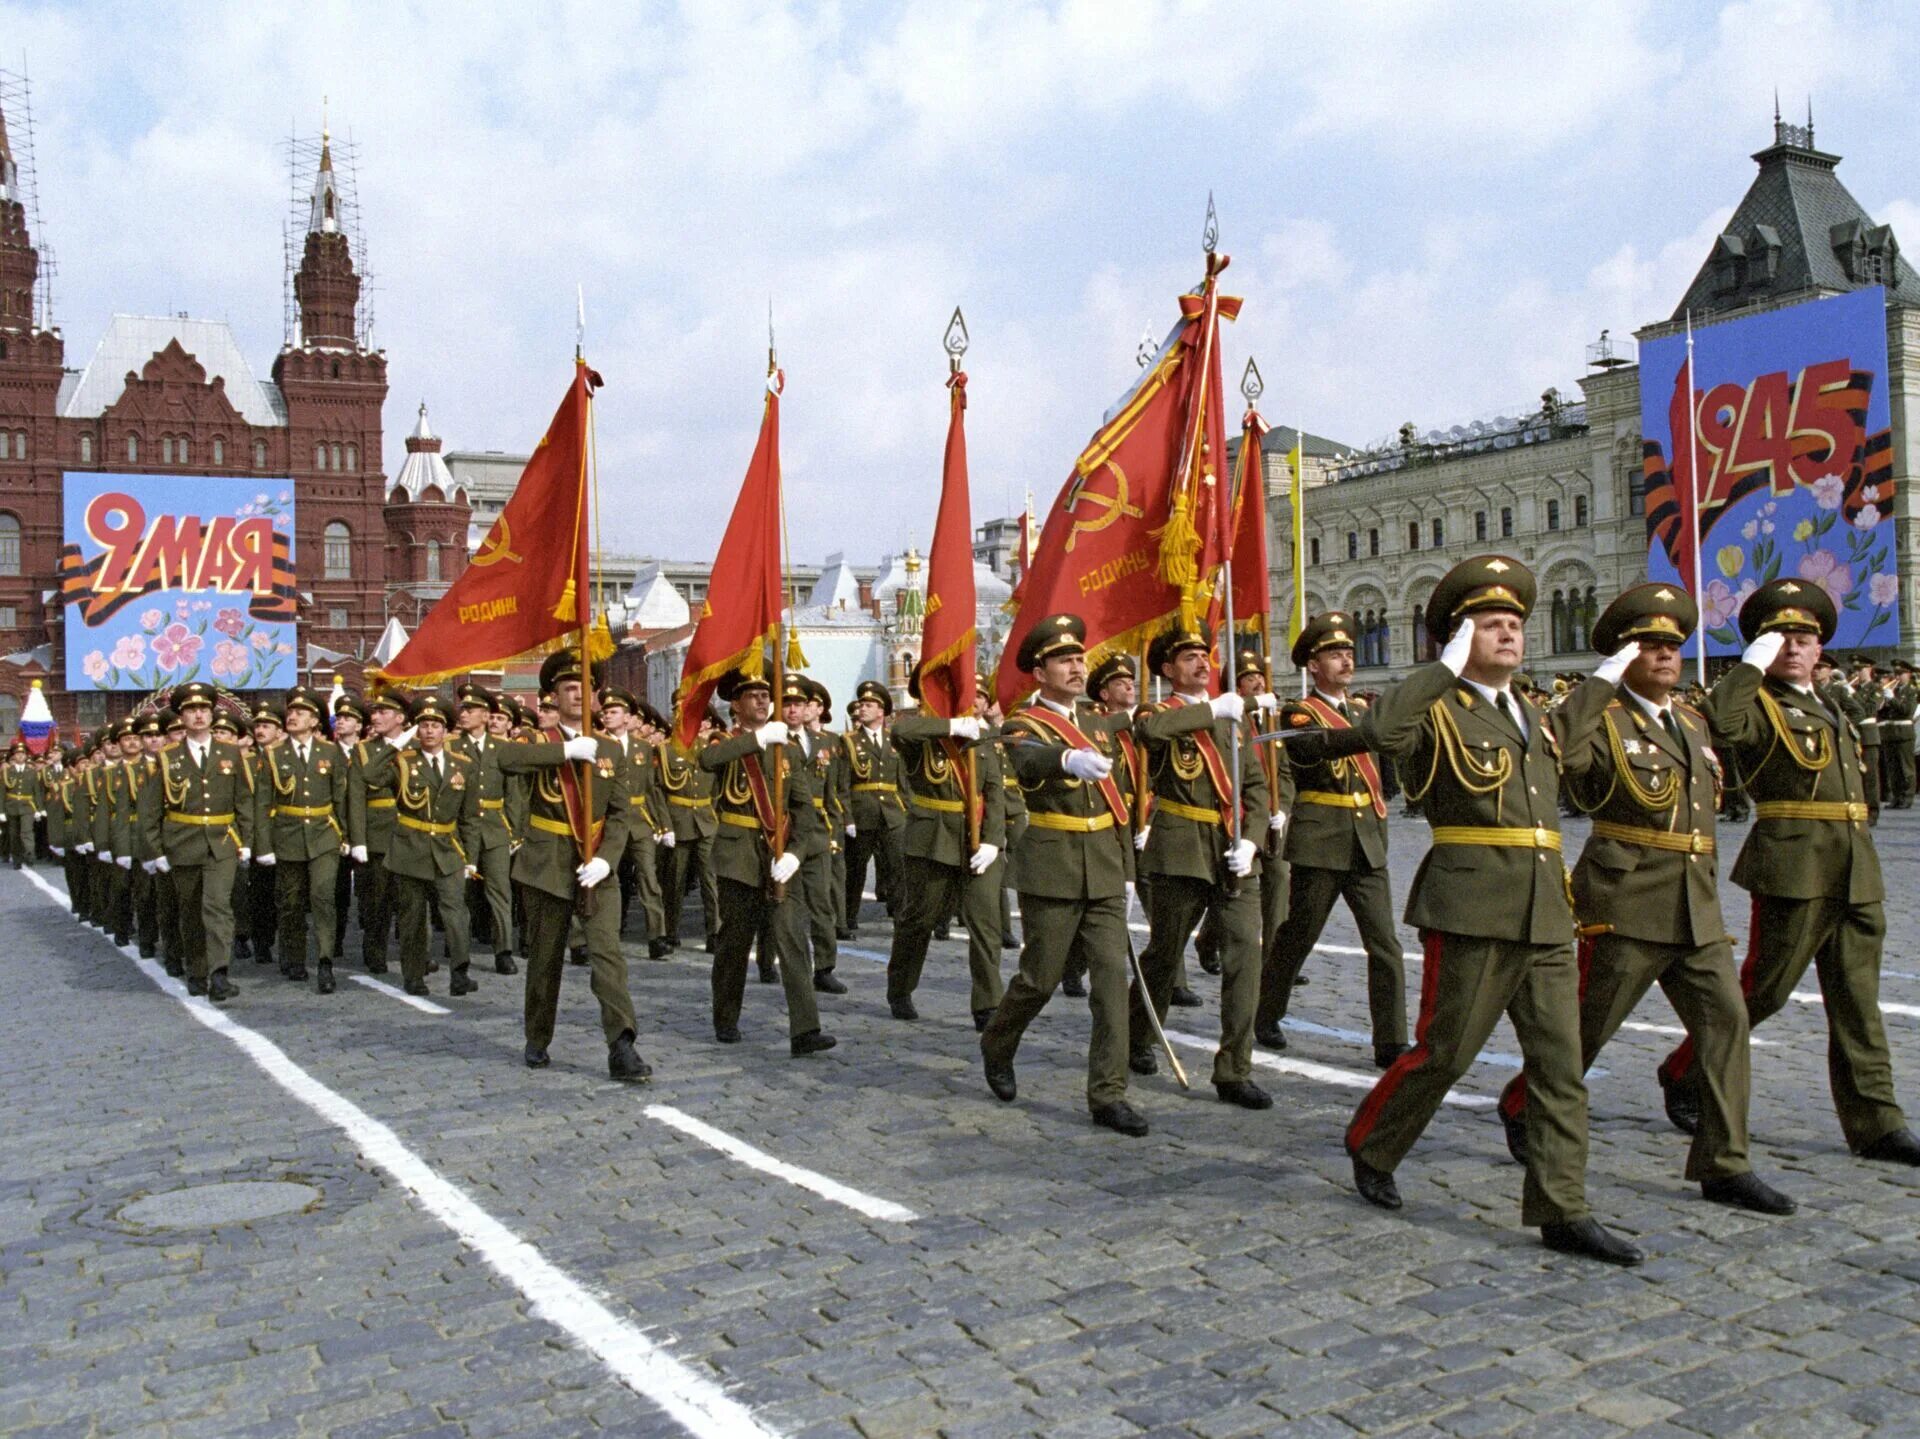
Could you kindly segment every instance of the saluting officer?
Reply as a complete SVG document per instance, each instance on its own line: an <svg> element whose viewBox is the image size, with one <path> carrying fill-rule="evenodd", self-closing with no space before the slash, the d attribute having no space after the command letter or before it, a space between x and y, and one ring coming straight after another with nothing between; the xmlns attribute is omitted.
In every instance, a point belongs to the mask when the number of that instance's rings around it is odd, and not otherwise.
<svg viewBox="0 0 1920 1439"><path fill-rule="evenodd" d="M1469 1069L1503 1012L1513 1020L1529 1079L1522 1223L1540 1226L1547 1247L1619 1264L1640 1263L1641 1252L1593 1220L1586 1200L1587 1098L1581 1070L1575 932L1561 853L1559 755L1587 743L1632 655L1631 648L1610 658L1550 714L1515 692L1514 677L1524 659L1524 624L1537 592L1533 574L1508 556L1480 556L1460 563L1437 583L1425 613L1436 641L1452 631L1438 660L1421 668L1387 693L1362 724L1377 748L1397 759L1410 796L1422 800L1434 844L1413 879L1405 920L1423 933L1425 970L1416 1044L1388 1068L1360 1106L1345 1136L1359 1193L1377 1206L1401 1206L1392 1173L1436 1112L1451 1085Z"/></svg>
<svg viewBox="0 0 1920 1439"><path fill-rule="evenodd" d="M1916 704L1920 702L1920 688L1916 687L1912 664L1900 660L1895 666L1891 684L1884 690L1879 712L1882 733L1884 762L1887 773L1887 808L1908 809L1913 806L1916 776L1915 731Z"/></svg>
<svg viewBox="0 0 1920 1439"><path fill-rule="evenodd" d="M1684 1111L1677 1092L1669 1092L1668 1111L1694 1134L1685 1172L1710 1201L1770 1214L1791 1214L1795 1204L1752 1174L1747 1139L1749 1080L1748 1026L1717 891L1715 822L1720 775L1705 716L1673 697L1684 667L1681 652L1699 617L1693 598L1676 586L1648 582L1615 598L1592 628L1593 647L1603 655L1639 646L1602 721L1583 744L1569 746L1562 757L1567 789L1577 808L1593 815L1592 832L1572 877L1575 911L1582 924L1579 944L1581 1059L1584 1072L1656 980L1699 1047L1701 1082L1689 1088ZM1499 1108L1515 1157L1524 1156L1527 1079L1523 1073L1506 1086Z"/></svg>
<svg viewBox="0 0 1920 1439"><path fill-rule="evenodd" d="M907 818L900 792L899 758L888 743L885 722L892 712L892 696L886 686L870 679L857 685L851 723L841 740L846 756L852 817L844 828L846 864L845 902L847 938L856 935L869 860L875 869L875 895L891 918L897 913L902 838Z"/></svg>
<svg viewBox="0 0 1920 1439"><path fill-rule="evenodd" d="M477 789L478 820L474 844L466 849L466 859L476 875L467 886L470 935L479 928L471 923L484 914L494 952L496 973L510 975L519 972L512 953L511 851L515 838L507 813L507 785L499 764L500 739L491 732L499 698L480 686L470 684L459 689L456 710L458 731L446 740L448 749L474 762L470 781Z"/></svg>
<svg viewBox="0 0 1920 1439"><path fill-rule="evenodd" d="M706 952L714 953L719 929L718 897L713 869L713 847L718 824L713 805L713 776L671 743L657 748L656 757L659 786L666 799L676 843L666 853L663 911L670 951L676 949L690 876L700 890ZM704 744L716 731L708 717L703 717L695 744Z"/></svg>
<svg viewBox="0 0 1920 1439"><path fill-rule="evenodd" d="M1149 1132L1148 1122L1126 1101L1129 978L1126 886L1132 871L1127 800L1113 777L1117 747L1086 695L1085 623L1076 615L1060 614L1039 619L1023 639L1014 663L1038 682L1038 694L1005 722L1009 768L1017 775L1027 806L1027 829L1013 858L1013 884L1019 894L1024 943L1018 968L980 1039L986 1083L997 1098L1010 1103L1018 1096L1013 1060L1025 1030L1052 997L1077 946L1087 955L1092 1025L1088 1054L1087 1099L1093 1123L1136 1138Z"/></svg>
<svg viewBox="0 0 1920 1439"><path fill-rule="evenodd" d="M250 775L236 744L212 732L215 692L208 683L190 682L174 689L170 702L183 721L183 739L164 745L138 807L154 874L169 876L177 897L190 994L201 994L222 1003L236 993L227 977L232 937L232 899L236 869L250 858L255 806Z"/></svg>
<svg viewBox="0 0 1920 1439"><path fill-rule="evenodd" d="M1731 879L1754 896L1748 956L1740 974L1750 1029L1783 1009L1810 962L1817 968L1829 1036L1828 1067L1834 1102L1848 1147L1863 1158L1920 1165L1920 1145L1894 1095L1891 1062L1877 997L1885 927L1883 879L1868 825L1860 745L1855 726L1829 708L1810 687L1814 661L1837 627L1836 607L1823 588L1802 580L1779 579L1760 586L1744 601L1738 618L1747 649L1710 692L1707 711L1717 743L1732 755L1754 802L1755 821L1733 869ZM1699 1084L1694 1041L1688 1040L1659 1069L1667 1087Z"/></svg>
<svg viewBox="0 0 1920 1439"><path fill-rule="evenodd" d="M1371 1034L1376 1067L1385 1069L1407 1049L1404 957L1393 913L1388 869L1387 796L1379 766L1358 723L1368 708L1348 691L1355 665L1354 622L1347 612L1329 611L1309 620L1294 643L1290 658L1309 675L1310 693L1283 703L1278 722L1282 732L1299 736L1284 745L1297 788L1284 850L1291 867L1288 907L1264 966L1255 1037L1265 1047L1283 1051L1288 1045L1282 1028L1301 969L1321 935L1336 898L1344 901L1356 924L1366 955Z"/></svg>
<svg viewBox="0 0 1920 1439"><path fill-rule="evenodd" d="M282 973L290 980L305 980L309 914L313 921L313 944L317 954L316 993L335 993L335 877L341 858L347 853L348 773L342 754L318 732L327 701L316 689L301 686L287 693L284 719L285 739L259 756L256 770L257 836L254 864L276 870L277 934Z"/></svg>

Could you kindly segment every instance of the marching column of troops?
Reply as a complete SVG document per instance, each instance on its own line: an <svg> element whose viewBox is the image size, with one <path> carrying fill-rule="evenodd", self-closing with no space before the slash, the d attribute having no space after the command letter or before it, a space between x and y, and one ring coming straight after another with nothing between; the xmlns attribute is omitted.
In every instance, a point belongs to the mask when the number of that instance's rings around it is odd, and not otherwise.
<svg viewBox="0 0 1920 1439"><path fill-rule="evenodd" d="M1014 1103L1021 1038L1058 989L1089 1000L1086 1100L1093 1123L1132 1137L1149 1133L1128 1084L1177 1061L1164 1027L1185 998L1188 943L1222 983L1211 1083L1222 1102L1262 1111L1274 1101L1253 1079L1256 1047L1282 1051L1304 966L1338 900L1361 935L1377 1079L1344 1133L1357 1191L1376 1206L1401 1208L1400 1165L1505 1015L1523 1056L1496 1109L1523 1180L1522 1217L1554 1249L1626 1265L1642 1256L1594 1218L1586 1198L1588 1068L1656 982L1688 1036L1652 1075L1670 1121L1691 1138L1683 1172L1710 1201L1783 1216L1796 1206L1751 1169L1751 1031L1783 1008L1810 965L1824 998L1832 1098L1848 1148L1865 1160L1920 1165L1920 1145L1897 1102L1879 1001L1885 888L1870 827L1879 807L1913 803L1915 678L1830 662L1837 613L1824 589L1789 578L1755 589L1738 615L1746 651L1707 693L1684 689L1682 652L1700 617L1679 588L1643 583L1616 597L1592 629L1599 666L1543 703L1519 683L1536 580L1517 560L1490 554L1460 564L1439 582L1425 612L1438 657L1369 705L1353 692L1354 622L1338 611L1309 620L1291 650L1303 693L1279 700L1261 654L1234 653L1232 686L1214 695L1214 637L1205 625L1174 625L1147 647L1151 701L1129 655L1088 656L1083 621L1067 613L1036 622L1011 660L1033 687L1004 718L983 685L969 715L896 714L885 686L859 685L844 733L824 729L833 697L809 675L766 677L730 674L690 753L671 744L669 720L559 652L541 666L537 712L477 685L439 694L326 697L305 687L249 712L200 682L79 745L32 759L17 741L0 772L6 855L19 868L39 844L63 865L74 912L218 1004L236 996L231 967L244 959L333 994L351 919L369 976L396 950L405 994L422 997L444 958L450 997L476 992L471 949L487 946L497 975L524 973L524 1063L547 1068L565 968L586 967L615 1079L647 1080L622 934L635 922L653 960L671 959L698 893L716 1042L740 1043L748 972L783 987L793 1056L831 1050L819 996L839 997L838 945L858 937L868 876L893 925L885 997L893 1018L912 1023L932 938L965 927L970 1009L991 1094ZM1403 915L1421 938L1419 996L1411 1033L1386 857L1393 778L1431 828ZM1717 816L1739 794L1754 814L1730 878L1753 898L1743 962L1719 906ZM1563 858L1562 813L1589 815L1590 835L1570 872ZM1003 981L1000 950L1018 945L1018 970Z"/></svg>

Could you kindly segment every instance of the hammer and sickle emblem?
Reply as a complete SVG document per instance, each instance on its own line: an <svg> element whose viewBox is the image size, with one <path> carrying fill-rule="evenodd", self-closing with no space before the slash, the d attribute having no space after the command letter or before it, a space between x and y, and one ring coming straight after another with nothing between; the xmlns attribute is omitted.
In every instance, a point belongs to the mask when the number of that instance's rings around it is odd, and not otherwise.
<svg viewBox="0 0 1920 1439"><path fill-rule="evenodd" d="M1141 518L1144 511L1128 503L1129 484L1123 470L1112 459L1107 459L1090 472L1076 476L1064 501L1064 507L1068 513L1077 515L1080 502L1085 501L1097 507L1096 515L1091 520L1074 519L1065 548L1069 553L1074 549L1078 534L1082 532L1096 533L1108 527L1120 517ZM1111 470L1114 478L1114 487L1111 493L1090 489L1090 482L1104 470Z"/></svg>
<svg viewBox="0 0 1920 1439"><path fill-rule="evenodd" d="M469 563L475 566L489 566L504 560L516 563L524 563L524 557L511 549L510 527L503 514L490 530Z"/></svg>

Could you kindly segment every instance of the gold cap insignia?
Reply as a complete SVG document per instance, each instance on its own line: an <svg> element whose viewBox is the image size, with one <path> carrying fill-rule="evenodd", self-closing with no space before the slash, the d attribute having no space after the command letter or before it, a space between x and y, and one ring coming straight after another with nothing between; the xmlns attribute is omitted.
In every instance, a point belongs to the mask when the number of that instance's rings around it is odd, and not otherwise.
<svg viewBox="0 0 1920 1439"><path fill-rule="evenodd" d="M1496 573L1502 573L1511 567L1508 563L1500 559L1494 559L1489 562L1486 567L1490 571Z"/></svg>

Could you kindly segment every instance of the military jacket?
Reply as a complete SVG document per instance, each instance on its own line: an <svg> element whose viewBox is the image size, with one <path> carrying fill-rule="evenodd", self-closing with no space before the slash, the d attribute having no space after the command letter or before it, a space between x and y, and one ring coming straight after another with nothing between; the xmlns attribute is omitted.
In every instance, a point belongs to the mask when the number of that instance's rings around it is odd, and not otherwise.
<svg viewBox="0 0 1920 1439"><path fill-rule="evenodd" d="M1296 698L1281 704L1276 728L1302 737L1262 748L1282 749L1296 790L1285 840L1285 858L1295 865L1346 872L1379 870L1387 864L1388 833L1384 793L1376 793L1376 781L1383 783L1378 760L1372 760L1373 779L1366 774L1370 752L1366 735L1358 726L1369 710L1363 700L1349 700L1346 728L1339 726L1339 712L1320 695L1315 705Z"/></svg>
<svg viewBox="0 0 1920 1439"><path fill-rule="evenodd" d="M98 766L99 778L96 784L91 837L95 847L95 857L116 856L130 848L129 827L131 809L128 792L129 778L123 761L116 759Z"/></svg>
<svg viewBox="0 0 1920 1439"><path fill-rule="evenodd" d="M950 738L950 721L930 714L914 713L895 718L890 741L900 756L908 809L903 853L954 867L966 866L969 855L965 760L971 755L980 815L980 842L1006 849L1005 794L993 743Z"/></svg>
<svg viewBox="0 0 1920 1439"><path fill-rule="evenodd" d="M94 812L97 801L97 765L90 765L84 773L75 774L69 792L69 819L67 833L70 847L91 842Z"/></svg>
<svg viewBox="0 0 1920 1439"><path fill-rule="evenodd" d="M1727 933L1717 890L1716 818L1722 777L1707 722L1700 712L1675 701L1671 710L1684 740L1681 744L1630 695L1621 691L1583 744L1567 748L1562 759L1568 792L1577 807L1593 815L1594 829L1573 871L1574 908L1580 925L1603 925L1609 933L1649 942L1697 947L1722 940Z"/></svg>
<svg viewBox="0 0 1920 1439"><path fill-rule="evenodd" d="M846 753L852 822L860 829L901 829L907 821L901 789L900 760L883 731L876 741L863 726L855 725L840 736L840 743Z"/></svg>
<svg viewBox="0 0 1920 1439"><path fill-rule="evenodd" d="M36 810L43 807L42 786L39 773L30 766L10 763L0 767L0 799L4 800L5 813L9 816L25 815L30 818Z"/></svg>
<svg viewBox="0 0 1920 1439"><path fill-rule="evenodd" d="M509 846L516 837L510 825L508 810L508 784L499 762L499 751L507 742L489 734L477 740L463 731L448 737L446 748L474 762L472 782L478 790L477 804L478 822L474 845L468 849L469 857Z"/></svg>
<svg viewBox="0 0 1920 1439"><path fill-rule="evenodd" d="M387 745L371 763L366 776L369 785L391 786L396 799L395 826L385 856L385 867L394 874L428 881L464 871L478 852L481 812L480 762L448 745L443 748L444 772L437 774L424 751L414 744L397 750Z"/></svg>
<svg viewBox="0 0 1920 1439"><path fill-rule="evenodd" d="M47 821L47 835L49 846L63 850L69 846L69 828L71 821L71 790L74 776L69 772L50 772L42 779Z"/></svg>
<svg viewBox="0 0 1920 1439"><path fill-rule="evenodd" d="M1132 846L1124 793L1116 782L1121 812L1116 818L1101 786L1068 776L1060 765L1069 745L1038 711L1045 703L1037 698L1010 716L1002 732L1007 738L1007 766L1019 780L1028 824L1013 852L1012 885L1018 892L1056 899L1093 900L1123 896L1132 873ZM1109 723L1127 723L1124 716L1103 717L1091 702L1079 701L1068 721L1096 748L1119 767L1121 750Z"/></svg>
<svg viewBox="0 0 1920 1439"><path fill-rule="evenodd" d="M591 780L579 786L596 839L594 853L617 871L626 849L633 812L629 797L629 769L619 745L610 736L596 735L597 757L590 765L565 760L563 749L564 730L554 729L537 741L500 747L499 762L504 773L527 777L527 817L524 841L513 855L512 879L558 897L572 897L581 860L569 819L567 787L561 768L569 765L577 778L581 769L591 768Z"/></svg>
<svg viewBox="0 0 1920 1439"><path fill-rule="evenodd" d="M659 789L678 844L713 837L718 825L713 803L714 776L669 743L656 750L656 776Z"/></svg>
<svg viewBox="0 0 1920 1439"><path fill-rule="evenodd" d="M1880 707L1879 714L1884 738L1887 742L1912 743L1914 735L1916 703L1920 703L1920 690L1912 683L1903 681L1893 687Z"/></svg>
<svg viewBox="0 0 1920 1439"><path fill-rule="evenodd" d="M295 862L309 861L330 851L337 854L347 837L349 768L338 746L318 736L310 737L306 759L301 758L295 741L289 738L255 753L256 834L261 844L256 852Z"/></svg>
<svg viewBox="0 0 1920 1439"><path fill-rule="evenodd" d="M1526 727L1526 738L1471 686L1435 660L1389 690L1358 726L1374 747L1394 757L1409 797L1420 801L1435 841L1414 876L1405 913L1406 922L1422 930L1543 945L1571 943L1575 931L1559 837L1560 755L1567 746L1586 744L1613 694L1613 686L1588 678L1550 713L1513 691Z"/></svg>
<svg viewBox="0 0 1920 1439"><path fill-rule="evenodd" d="M1726 673L1711 691L1706 711L1717 743L1731 758L1755 807L1755 822L1730 874L1733 882L1752 893L1786 899L1839 898L1858 905L1884 899L1882 874L1869 827L1864 785L1866 768L1857 727L1819 700L1742 662Z"/></svg>
<svg viewBox="0 0 1920 1439"><path fill-rule="evenodd" d="M654 791L655 767L652 746L632 736L614 737L613 742L620 750L626 774L630 817L628 829L630 846L652 841L652 837L669 826L660 811L665 808Z"/></svg>
<svg viewBox="0 0 1920 1439"><path fill-rule="evenodd" d="M396 827L397 803L392 766L384 762L395 748L385 737L376 736L355 742L349 762L348 809L348 838L351 845L366 848L370 858L386 854ZM385 778L377 785L370 781L369 774L381 774Z"/></svg>
<svg viewBox="0 0 1920 1439"><path fill-rule="evenodd" d="M157 769L158 756L144 755L125 764L130 801L124 842L128 847L127 852L136 863L144 864L158 856L158 850L149 843L145 817L139 813L139 806L151 793L146 782Z"/></svg>
<svg viewBox="0 0 1920 1439"><path fill-rule="evenodd" d="M1189 703L1175 696L1138 707L1133 722L1134 737L1145 752L1145 768L1153 796L1151 826L1140 866L1146 874L1184 877L1220 884L1228 877L1224 858L1231 838L1227 807L1232 802L1235 726L1230 720L1216 719L1207 703ZM1255 843L1255 874L1262 861L1271 803L1265 771L1250 739L1241 738L1238 808L1241 836ZM1208 738L1221 770L1216 778L1202 737Z"/></svg>
<svg viewBox="0 0 1920 1439"><path fill-rule="evenodd" d="M835 825L830 801L834 788L833 774L837 767L836 755L837 745L832 736L821 733L793 730L793 745L803 756L800 762L808 771L809 800L818 822L807 827L804 838L804 848L793 851L803 858L825 857L835 849L834 837L843 833L843 829Z"/></svg>
<svg viewBox="0 0 1920 1439"><path fill-rule="evenodd" d="M253 780L244 754L234 742L217 736L210 738L204 763L195 762L191 744L185 739L169 742L161 751L138 808L146 832L144 838L148 852L166 857L171 867L196 866L238 857L239 849L252 848L255 811Z"/></svg>
<svg viewBox="0 0 1920 1439"><path fill-rule="evenodd" d="M754 731L740 729L700 751L699 765L716 777L715 806L719 826L712 851L715 875L743 884L756 885L768 883L774 852L760 806L762 795L769 806L774 799L771 756L762 750ZM803 858L809 843L824 830L824 822L812 804L812 773L799 746L791 740L780 749L785 758L784 801L786 851Z"/></svg>

